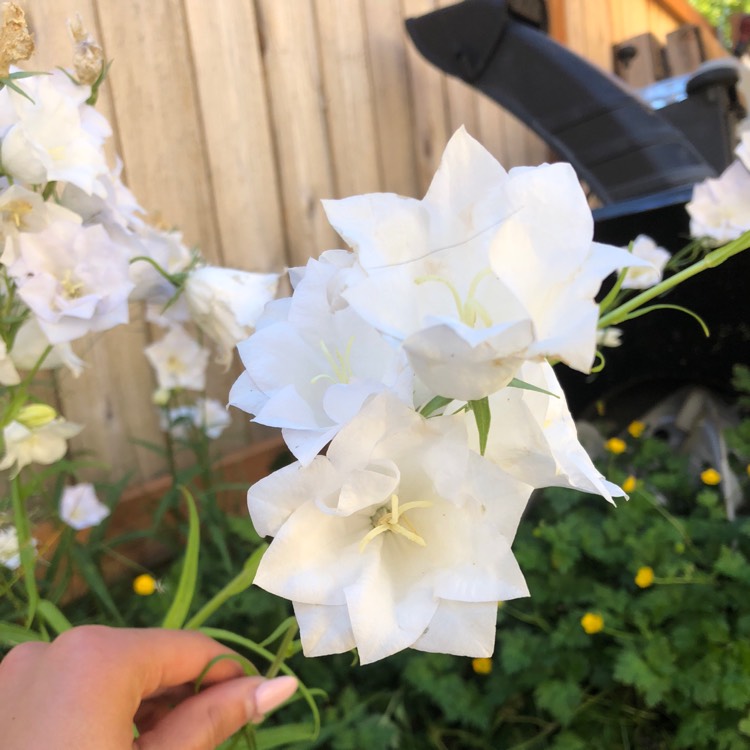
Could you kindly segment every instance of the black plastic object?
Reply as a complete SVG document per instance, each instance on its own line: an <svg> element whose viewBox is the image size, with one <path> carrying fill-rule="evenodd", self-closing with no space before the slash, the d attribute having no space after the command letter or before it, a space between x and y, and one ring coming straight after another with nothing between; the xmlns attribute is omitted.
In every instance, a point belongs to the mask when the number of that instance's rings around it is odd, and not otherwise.
<svg viewBox="0 0 750 750"><path fill-rule="evenodd" d="M687 186L716 175L716 170L706 161L685 136L626 87L596 67L546 36L538 27L532 4L517 0L468 0L406 21L407 30L420 53L434 65L477 88L521 119L564 159L569 161L604 204Z"/></svg>

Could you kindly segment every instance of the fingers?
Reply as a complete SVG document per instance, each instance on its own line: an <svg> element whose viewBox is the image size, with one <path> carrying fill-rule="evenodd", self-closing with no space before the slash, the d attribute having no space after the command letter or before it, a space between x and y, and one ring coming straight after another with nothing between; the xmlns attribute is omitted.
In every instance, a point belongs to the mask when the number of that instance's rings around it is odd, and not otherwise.
<svg viewBox="0 0 750 750"><path fill-rule="evenodd" d="M267 681L257 677L230 680L214 685L202 692L185 700L134 743L134 750L212 750L247 723L260 721L265 713L280 705L294 693L298 682L292 677L281 677Z"/></svg>

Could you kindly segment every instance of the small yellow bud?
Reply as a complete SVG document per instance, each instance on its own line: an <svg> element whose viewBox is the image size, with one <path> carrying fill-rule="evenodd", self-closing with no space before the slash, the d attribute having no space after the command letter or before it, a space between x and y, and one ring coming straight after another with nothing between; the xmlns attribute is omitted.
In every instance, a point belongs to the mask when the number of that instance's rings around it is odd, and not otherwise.
<svg viewBox="0 0 750 750"><path fill-rule="evenodd" d="M53 407L46 404L30 404L21 408L16 417L17 421L29 429L33 429L41 427L55 420L58 415L56 411Z"/></svg>
<svg viewBox="0 0 750 750"><path fill-rule="evenodd" d="M709 486L714 486L719 485L722 480L721 474L717 470L713 468L707 468L700 474L700 478L703 483Z"/></svg>
<svg viewBox="0 0 750 750"><path fill-rule="evenodd" d="M492 660L489 658L473 658L472 661L472 667L473 671L477 674L484 675L490 674L492 670L493 666Z"/></svg>
<svg viewBox="0 0 750 750"><path fill-rule="evenodd" d="M617 437L612 437L606 441L604 446L606 450L615 455L619 455L623 453L627 450L627 445L624 440Z"/></svg>
<svg viewBox="0 0 750 750"><path fill-rule="evenodd" d="M595 613L587 612L581 619L580 623L585 632L590 635L600 632L604 626L604 621L602 616Z"/></svg>
<svg viewBox="0 0 750 750"><path fill-rule="evenodd" d="M636 489L637 483L636 477L630 474L623 483L622 488L625 493L630 494Z"/></svg>
<svg viewBox="0 0 750 750"><path fill-rule="evenodd" d="M165 407L169 402L171 396L171 392L169 389L159 388L154 391L152 395L152 403L157 406L161 407Z"/></svg>
<svg viewBox="0 0 750 750"><path fill-rule="evenodd" d="M647 588L653 585L654 579L654 572L652 568L648 566L644 566L639 568L635 577L634 580L636 584L639 588Z"/></svg>
<svg viewBox="0 0 750 750"><path fill-rule="evenodd" d="M595 408L598 416L603 417L606 412L606 403L602 400L597 400L595 403Z"/></svg>
<svg viewBox="0 0 750 750"><path fill-rule="evenodd" d="M645 423L638 420L633 420L628 426L627 430L630 435L635 439L640 438L644 431L646 427Z"/></svg>
<svg viewBox="0 0 750 750"><path fill-rule="evenodd" d="M686 548L685 547L684 543L680 542L678 542L674 544L674 551L678 554L682 554L684 553Z"/></svg>
<svg viewBox="0 0 750 750"><path fill-rule="evenodd" d="M157 589L157 582L150 574L141 574L134 579L132 584L133 590L138 596L148 596L153 594Z"/></svg>

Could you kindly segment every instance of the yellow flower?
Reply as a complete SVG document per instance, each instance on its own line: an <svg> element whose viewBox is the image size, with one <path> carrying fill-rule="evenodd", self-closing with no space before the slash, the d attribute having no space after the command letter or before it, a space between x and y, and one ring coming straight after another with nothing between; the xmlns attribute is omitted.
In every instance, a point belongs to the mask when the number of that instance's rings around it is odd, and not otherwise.
<svg viewBox="0 0 750 750"><path fill-rule="evenodd" d="M491 673L493 665L491 658L473 658L472 661L472 667L473 671L477 674L484 675Z"/></svg>
<svg viewBox="0 0 750 750"><path fill-rule="evenodd" d="M637 481L635 476L629 475L623 483L622 488L624 492L628 494L632 493L635 489L637 485Z"/></svg>
<svg viewBox="0 0 750 750"><path fill-rule="evenodd" d="M639 568L635 577L634 580L636 584L639 588L647 588L653 585L654 579L654 572L652 568L648 566L644 566Z"/></svg>
<svg viewBox="0 0 750 750"><path fill-rule="evenodd" d="M604 626L604 621L602 616L595 613L587 612L581 619L580 623L585 632L590 635L600 632Z"/></svg>
<svg viewBox="0 0 750 750"><path fill-rule="evenodd" d="M153 594L157 589L157 582L150 574L141 574L134 579L132 585L135 593L140 596L148 596Z"/></svg>
<svg viewBox="0 0 750 750"><path fill-rule="evenodd" d="M616 437L612 437L606 441L604 446L606 450L610 452L615 455L619 455L625 452L627 448L625 441L621 439Z"/></svg>
<svg viewBox="0 0 750 750"><path fill-rule="evenodd" d="M703 483L709 486L716 486L721 482L722 478L720 473L716 469L712 468L707 468L700 474L700 478Z"/></svg>
<svg viewBox="0 0 750 750"><path fill-rule="evenodd" d="M628 433L634 438L640 438L644 431L646 426L644 422L637 420L633 420L629 425L627 429Z"/></svg>

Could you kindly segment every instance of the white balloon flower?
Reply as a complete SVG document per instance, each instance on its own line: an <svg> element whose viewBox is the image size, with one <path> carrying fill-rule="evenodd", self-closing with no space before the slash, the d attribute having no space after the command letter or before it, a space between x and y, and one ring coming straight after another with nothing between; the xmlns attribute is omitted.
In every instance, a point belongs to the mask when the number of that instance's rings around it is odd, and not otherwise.
<svg viewBox="0 0 750 750"><path fill-rule="evenodd" d="M81 530L97 526L110 514L109 508L99 500L92 484L88 483L82 483L72 486L66 487L63 492L60 503L60 518L69 526L76 530Z"/></svg>
<svg viewBox="0 0 750 750"><path fill-rule="evenodd" d="M305 653L310 656L338 653L357 647L361 664L373 662L406 648L478 657L488 657L494 649L497 602L529 594L510 545L531 490L467 448L465 424L461 417L439 417L426 420L392 396L379 393L335 436L325 456L318 456L307 466L293 464L256 483L248 492L248 507L257 532L275 537L260 564L254 583L293 602Z"/></svg>

